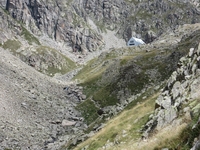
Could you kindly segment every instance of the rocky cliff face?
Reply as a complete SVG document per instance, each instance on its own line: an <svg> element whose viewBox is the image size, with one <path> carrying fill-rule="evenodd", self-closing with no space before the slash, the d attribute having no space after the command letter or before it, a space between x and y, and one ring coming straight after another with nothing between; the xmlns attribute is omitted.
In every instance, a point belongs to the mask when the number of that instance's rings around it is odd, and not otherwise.
<svg viewBox="0 0 200 150"><path fill-rule="evenodd" d="M22 1L9 0L1 2L1 7L9 12L12 17L19 21L30 30L34 34L38 36L43 36L47 35L48 37L65 44L68 46L72 47L73 51L93 51L99 49L103 44L102 37L96 32L90 29L87 25L86 19L86 15L82 14L82 16L78 13L84 13L79 5L71 2L53 1L36 1L38 0Z"/></svg>
<svg viewBox="0 0 200 150"><path fill-rule="evenodd" d="M103 48L104 42L100 32L105 32L106 29L114 30L119 37L123 37L127 41L132 36L136 36L144 39L148 43L153 41L165 31L175 29L179 25L187 23L196 23L199 19L199 12L197 2L177 1L160 1L156 0L152 1L142 1L142 2L118 0L117 1L105 0L99 1L95 0L69 1L65 2L61 1L49 1L41 0L43 1L31 0L27 1L7 0L3 0L1 3L1 7L7 11L14 18L19 21L29 30L34 34L38 36L46 36L53 39L67 47L71 47L75 51L94 51ZM95 24L97 30L93 29L90 23L91 19Z"/></svg>
<svg viewBox="0 0 200 150"><path fill-rule="evenodd" d="M199 15L199 11L196 2L182 1L160 1L156 0L152 1L140 1L142 2L131 1L127 2L122 0L114 1L109 0L105 1L89 1L89 0L85 2L85 9L88 14L95 19L94 21L99 24L99 23L103 26L112 30L116 30L119 36L122 36L126 41L132 36L136 36L144 39L147 43L151 42L159 36L166 30L171 30L175 29L179 25L186 23L194 23L198 22Z"/></svg>

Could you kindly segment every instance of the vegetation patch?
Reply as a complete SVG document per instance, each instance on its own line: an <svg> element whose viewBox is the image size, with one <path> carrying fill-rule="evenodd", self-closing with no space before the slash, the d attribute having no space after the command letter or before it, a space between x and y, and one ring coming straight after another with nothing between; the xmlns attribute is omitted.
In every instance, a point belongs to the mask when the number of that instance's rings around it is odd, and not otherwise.
<svg viewBox="0 0 200 150"><path fill-rule="evenodd" d="M133 59L134 56L125 56L121 57L120 61L121 59L120 64L121 66L126 65L129 61Z"/></svg>
<svg viewBox="0 0 200 150"><path fill-rule="evenodd" d="M120 102L118 96L119 91L124 92L126 88L127 94L124 94L124 98L129 98L131 95L140 93L142 89L152 84L157 85L162 79L166 79L170 75L174 68L168 68L169 63L165 63L165 61L171 61L169 54L162 54L165 56L158 56L159 52L158 50L151 50L153 51L148 53L144 52L135 52L134 54L122 56L120 55L120 59L118 59L118 50L110 52L102 54L97 60L97 58L90 61L77 75L74 79L81 79L83 82L79 84L84 87L84 92L87 96L94 100L96 104L100 107L115 105ZM123 48L120 52L127 52L134 53L128 49L125 50Z"/></svg>
<svg viewBox="0 0 200 150"><path fill-rule="evenodd" d="M13 52L14 52L21 47L21 43L19 41L15 40L8 39L2 46L4 49L8 49L12 51Z"/></svg>
<svg viewBox="0 0 200 150"><path fill-rule="evenodd" d="M53 76L57 73L64 74L76 68L76 64L70 59L65 56L57 51L57 50L44 46L40 46L36 49L36 53L37 57L40 57L40 61L43 61L39 64L46 64L48 68L43 70L41 67L43 66L40 66L42 73L44 70L46 74L52 76Z"/></svg>
<svg viewBox="0 0 200 150"><path fill-rule="evenodd" d="M137 140L141 137L141 131L140 133L141 126L145 124L148 119L149 113L149 112L153 111L154 107L154 102L157 96L158 95L154 95L143 101L145 102L134 106L130 109L129 110L125 110L115 117L106 123L107 125L95 135L91 138L82 143L75 148L75 150L79 150L85 147L85 146L89 147L86 149L91 150L101 148L107 144L111 144L112 143L114 147L117 147L120 149L119 145L125 142L129 142ZM113 147L111 147L107 149L112 149Z"/></svg>
<svg viewBox="0 0 200 150"><path fill-rule="evenodd" d="M99 31L106 33L107 31L105 25L103 21L97 21L99 22L95 22L95 23L98 28L99 29L101 30Z"/></svg>
<svg viewBox="0 0 200 150"><path fill-rule="evenodd" d="M21 25L22 30L21 35L24 36L24 37L28 42L31 46L33 43L34 43L38 45L41 45L38 39L25 28Z"/></svg>
<svg viewBox="0 0 200 150"><path fill-rule="evenodd" d="M29 65L33 67L37 70L41 72L50 76L54 76L56 74L61 74L61 75L65 74L70 71L76 68L77 67L75 63L64 55L59 52L55 49L45 46L39 46L32 50L32 52L28 47L28 53L26 49L22 51L16 51L21 47L21 43L19 41L15 40L8 40L1 46L5 49L9 49L13 54L14 55L18 57L23 61Z"/></svg>
<svg viewBox="0 0 200 150"><path fill-rule="evenodd" d="M76 109L78 109L82 114L85 119L85 121L87 124L91 124L98 116L97 112L98 108L94 105L94 101L93 103L90 99L87 99L87 100L77 106Z"/></svg>
<svg viewBox="0 0 200 150"><path fill-rule="evenodd" d="M90 111L90 114L94 113L97 115L88 115L86 120L89 120L88 123L92 123L99 117L96 112L99 108L107 106L114 105L121 102L122 99L119 96L119 92L123 93L123 99L129 99L133 95L141 93L141 95L135 100L131 102L125 110L128 111L134 107L141 103L145 103L146 97L148 98L151 94L155 92L155 86L160 84L160 82L166 80L177 67L178 60L187 53L191 45L187 42L192 37L186 37L181 43L174 46L162 47L155 49L150 49L150 52L143 51L139 51L134 47L123 49L117 49L101 55L99 57L92 60L81 70L75 78L78 79L84 79L80 85L84 87L84 92L92 101L94 105L97 109ZM147 120L149 114L144 114L146 115L140 117L140 125L144 124ZM113 131L107 139L118 136ZM91 146L93 148L97 147L98 143L94 142ZM140 136L140 133L134 134L138 137ZM87 104L82 102L82 107ZM152 104L148 104L154 107L154 101ZM124 121L123 123L118 125L123 126ZM192 46L196 46L194 42ZM108 78L112 75L112 79ZM133 126L132 130L136 130ZM142 94L142 91L146 93ZM145 47L146 49L149 47ZM134 125L136 128L138 127Z"/></svg>
<svg viewBox="0 0 200 150"><path fill-rule="evenodd" d="M98 91L94 93L93 98L95 102L96 102L102 107L113 105L114 105L118 102L120 102L117 100L117 96L113 93L111 92L116 90L112 88L116 88L112 85L108 85L108 86L98 89Z"/></svg>
<svg viewBox="0 0 200 150"><path fill-rule="evenodd" d="M198 137L200 132L200 124L197 124L195 128L193 128L196 123L197 123L198 119L198 118L200 114L197 114L190 123L184 128L183 129L176 137L172 138L168 138L160 142L154 149L155 150L159 150L165 147L169 148L170 149L179 150L179 149L183 150L187 150L194 146L193 145L194 139Z"/></svg>
<svg viewBox="0 0 200 150"><path fill-rule="evenodd" d="M94 68L92 65L93 65L94 62L95 64L96 59L93 59L89 61L86 66L82 67L84 68L80 70L77 75L73 78L74 80L77 79L81 80L83 82L92 82L90 81L92 77L90 77L94 74L91 73ZM91 78L88 78L89 77Z"/></svg>
<svg viewBox="0 0 200 150"><path fill-rule="evenodd" d="M68 6L72 3L73 0L68 0L66 3L67 7Z"/></svg>

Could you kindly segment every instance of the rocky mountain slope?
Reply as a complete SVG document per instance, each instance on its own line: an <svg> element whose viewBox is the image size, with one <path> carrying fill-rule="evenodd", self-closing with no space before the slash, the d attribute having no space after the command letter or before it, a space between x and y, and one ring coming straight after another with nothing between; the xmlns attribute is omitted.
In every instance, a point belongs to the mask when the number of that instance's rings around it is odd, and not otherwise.
<svg viewBox="0 0 200 150"><path fill-rule="evenodd" d="M139 96L134 94L130 97L126 99L126 104L118 102L117 107L109 107L111 112L114 110L120 112L120 107L124 111L121 113L105 123L103 128L98 133L76 147L75 149L139 149L137 150L152 149L152 150L165 148L168 149L190 149L195 150L199 149L199 89L199 49L199 30L198 30L188 36L186 42L184 36L183 38L176 48L176 52L184 52L184 48L188 48L186 56L181 57L179 62L177 62L177 67L163 86L161 86L161 92L159 91L159 87L155 87L153 92L145 89ZM104 118L108 117L106 113L105 109L101 109L105 111L103 117ZM146 86L151 87L145 79ZM137 60L137 56L133 58L133 60ZM136 86L140 85L139 80L136 85ZM146 55L143 53L141 57ZM127 104L129 100L131 103ZM159 61L158 57L156 61ZM157 75L160 72L156 72ZM159 57L158 53L156 56ZM152 79L151 84L153 81L153 77ZM185 42L188 44L183 44ZM167 79L167 74L165 74ZM124 108L122 107L128 105ZM146 60L146 62L150 63ZM116 90L117 86L115 86Z"/></svg>
<svg viewBox="0 0 200 150"><path fill-rule="evenodd" d="M58 43L55 45L62 45L62 49L65 51L69 51L69 46L75 51L92 51L102 49L105 42L101 35L101 32L106 32L106 29L114 30L119 37L123 37L127 41L132 36L137 36L143 38L147 43L151 42L165 31L177 28L177 26L187 23L194 23L198 22L200 16L199 15L198 3L195 1L163 1L155 0L150 2L145 0L140 2L134 1L126 1L122 0L114 1L109 0L97 1L86 0L84 1L69 1L65 2L61 1L44 1L46 0L39 1L35 0L27 1L3 0L0 7L26 27L30 31L37 36L42 36L44 41L49 38L54 40ZM20 32L21 29L16 27L16 31ZM164 17L160 17L161 14ZM95 29L93 25L96 25Z"/></svg>
<svg viewBox="0 0 200 150"><path fill-rule="evenodd" d="M133 1L119 0L115 1L107 0L70 0L66 1L36 0L19 1L15 0L1 0L0 5L0 88L0 149L72 149L95 134L101 134L100 143L83 144L85 149L107 149L127 141L137 140L141 137L147 138L172 122L189 113L194 114L194 118L198 118L199 107L193 107L198 104L198 85L199 51L198 47L200 36L200 25L195 23L199 21L199 4L198 0L188 1L172 0L168 1L156 0L150 1L144 0L140 1ZM148 44L137 47L126 47L126 43L132 35L142 39ZM120 121L116 122L117 129L114 133L112 119L119 114L125 109L124 115L115 120L125 119L128 124L123 121L123 129ZM195 133L186 146L192 147L191 141L199 141L193 139L198 135ZM168 85L164 87L161 95L157 98L159 91L165 84L168 78ZM187 128L190 133L196 132L198 124L193 128ZM104 124L111 120L111 128L106 128ZM149 117L153 110L155 98L156 100L155 113ZM195 120L190 115L191 119L186 118L188 124ZM102 133L102 127L110 134ZM132 125L128 120L133 121L136 126ZM138 114L131 117L131 113ZM135 135L130 137L129 132ZM186 56L191 47L190 54ZM130 118L126 119L127 113ZM141 109L142 113L138 113Z"/></svg>
<svg viewBox="0 0 200 150"><path fill-rule="evenodd" d="M110 48L115 48L124 47L131 36L135 36L141 38L147 43L149 43L160 37L160 35L166 31L171 31L175 29L180 25L187 23L196 23L199 19L199 7L197 1L160 1L156 0L150 2L145 0L138 3L137 1L126 1L122 0L116 1L69 1L65 2L61 1L36 1L38 0L28 1L4 0L0 2L1 27L3 30L0 37L2 47L4 44L4 49L11 49L18 52L13 54L15 54L30 65L34 66L38 70L49 75L53 76L57 73L64 74L74 68L74 65L70 62L66 63L60 52L72 60L80 63L84 63L100 53L99 50L107 50ZM42 49L42 51L53 50L49 56L45 58L37 51ZM62 62L55 62L59 59ZM48 53L44 52L46 56ZM18 45L13 47L12 45ZM63 69L67 67L68 69Z"/></svg>
<svg viewBox="0 0 200 150"><path fill-rule="evenodd" d="M149 120L146 125L145 130L144 137L148 133L152 132L152 130L159 130L169 124L180 124L184 122L182 118L187 117L187 119L191 120L195 118L195 117L199 118L199 93L200 95L199 88L199 81L200 83L199 76L199 70L200 56L199 58L200 52L200 44L198 47L194 47L190 48L189 54L186 56L181 58L178 64L178 66L177 70L173 72L162 92L160 96L157 98L155 106L155 114L151 116ZM195 144L193 149L199 149L199 141L195 141L198 142ZM199 129L199 119L197 123L192 129L195 130L196 128ZM192 147L192 143L191 138L189 142L191 148ZM176 119L179 118L181 119Z"/></svg>
<svg viewBox="0 0 200 150"><path fill-rule="evenodd" d="M66 142L76 134L75 132L82 132L88 126L83 123L83 119L80 113L76 111L74 107L86 97L82 93L82 88L71 84L50 78L35 71L32 67L28 66L20 60L1 48L0 50L1 54L0 63L0 82L1 80L0 102L1 106L0 111L0 149L7 149L5 148L14 149L56 149Z"/></svg>

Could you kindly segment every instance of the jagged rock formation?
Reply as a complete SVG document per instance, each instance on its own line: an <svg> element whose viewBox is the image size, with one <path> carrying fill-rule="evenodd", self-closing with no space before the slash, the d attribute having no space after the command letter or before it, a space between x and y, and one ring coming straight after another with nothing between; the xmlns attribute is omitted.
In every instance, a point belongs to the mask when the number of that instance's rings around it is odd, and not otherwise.
<svg viewBox="0 0 200 150"><path fill-rule="evenodd" d="M142 37L145 41L147 43L151 42L159 36L165 31L175 29L179 25L186 23L194 23L198 22L199 14L199 10L195 7L198 7L195 2L187 1L161 1L157 0L151 1L143 1L139 2L135 1L128 2L123 0L119 0L115 1L107 0L99 1L95 0L93 1L87 0L85 3L84 8L89 15L95 19L94 21L98 24L104 25L107 28L118 31L118 35L121 36L127 41L133 36ZM158 17L161 15L166 17ZM187 10L187 13L184 11Z"/></svg>
<svg viewBox="0 0 200 150"><path fill-rule="evenodd" d="M200 45L197 47L191 48L188 55L180 59L177 70L173 72L162 92L160 96L157 98L155 106L155 112L154 114L150 116L150 120L148 122L145 127L144 137L145 137L153 130L160 130L164 127L175 122L177 118L184 114L186 116L192 117L191 114L195 115L199 115L199 111L200 111L199 107L195 107L191 105L188 107L186 107L188 103L190 103L195 100L199 99L200 94L199 90L200 86L199 81L200 83ZM193 149L197 149L199 148L195 148Z"/></svg>
<svg viewBox="0 0 200 150"><path fill-rule="evenodd" d="M77 11L83 9L78 6L74 4L74 7L70 2L54 1L35 1L37 0L29 1L24 1L6 0L1 2L1 7L7 10L11 16L25 25L28 29L32 31L32 33L39 36L43 35L47 35L48 37L65 44L73 48L73 51L93 51L102 47L103 42L102 38L99 34L87 27L86 17L81 18Z"/></svg>
<svg viewBox="0 0 200 150"><path fill-rule="evenodd" d="M56 74L63 74L75 68L76 66L74 62L64 55L59 51L51 46L52 45L45 46L41 44L37 37L36 37L32 34L21 24L20 24L1 9L0 10L0 20L1 20L0 24L1 30L2 28L0 35L0 42L1 40L0 47L1 47L8 50L12 52L12 54L18 57L23 61L37 70L48 75L53 76Z"/></svg>

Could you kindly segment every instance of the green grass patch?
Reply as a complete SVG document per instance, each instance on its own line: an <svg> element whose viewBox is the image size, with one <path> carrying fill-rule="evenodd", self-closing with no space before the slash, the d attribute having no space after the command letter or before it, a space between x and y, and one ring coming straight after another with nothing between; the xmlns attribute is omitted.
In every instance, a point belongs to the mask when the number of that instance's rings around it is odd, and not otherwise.
<svg viewBox="0 0 200 150"><path fill-rule="evenodd" d="M91 60L86 64L88 65L84 66L84 68L79 71L77 75L72 79L76 80L75 79L83 80L87 79L88 75L88 72L89 74L92 70L93 68L94 70L93 63L95 63L96 59L97 58ZM86 81L84 82L88 82L90 81Z"/></svg>
<svg viewBox="0 0 200 150"><path fill-rule="evenodd" d="M24 36L24 37L28 42L31 46L33 43L34 43L38 45L41 45L38 39L25 28L21 25L22 30L21 35Z"/></svg>
<svg viewBox="0 0 200 150"><path fill-rule="evenodd" d="M127 94L121 95L125 98L128 98L132 95L138 94L144 89L148 87L153 86L152 88L161 83L159 82L166 80L177 67L177 63L180 58L187 53L190 45L188 45L188 38L178 45L170 47L164 48L163 47L156 49L150 49L150 52L146 53L145 51L138 51L133 47L126 49L118 49L105 53L101 54L98 58L91 60L78 74L75 78L78 79L84 79L80 85L84 87L84 92L87 96L92 98L100 107L103 107L111 105L115 105L120 102L119 99L119 91L123 93L125 90ZM132 106L138 102L143 100L144 94L136 101L132 102ZM110 77L111 76L116 80L112 80L108 77ZM119 72L116 74L112 72L114 72ZM127 54L122 56L121 54Z"/></svg>
<svg viewBox="0 0 200 150"><path fill-rule="evenodd" d="M5 9L5 6L4 9L1 5L0 7L4 12L5 13L8 15L9 15L9 11Z"/></svg>
<svg viewBox="0 0 200 150"><path fill-rule="evenodd" d="M126 142L127 144L131 144L133 140L137 140L141 137L141 133L140 131L141 127L145 124L149 117L149 112L153 111L154 107L154 102L157 96L158 95L154 95L145 100L144 102L138 105L133 106L130 110L125 110L118 115L107 122L105 127L101 130L93 137L82 143L75 148L75 150L79 150L87 145L88 146L87 150L92 150L96 149L101 148L106 144L111 142L115 144L118 143L118 144ZM117 147L119 145L114 145L114 147L116 146Z"/></svg>
<svg viewBox="0 0 200 150"><path fill-rule="evenodd" d="M86 24L86 23L83 18L78 15L75 13L72 14L73 20L73 22L72 22L75 27L78 26L82 25L84 27L88 26ZM70 3L69 1L68 5ZM90 29L90 31L91 31L91 30Z"/></svg>
<svg viewBox="0 0 200 150"><path fill-rule="evenodd" d="M67 7L68 6L72 3L73 0L68 0L66 3Z"/></svg>
<svg viewBox="0 0 200 150"><path fill-rule="evenodd" d="M45 46L40 46L35 50L37 50L37 54L35 55L39 55L39 56L44 63L51 64L45 71L47 74L48 75L53 76L57 73L64 74L76 68L77 67L75 63L71 59L67 58L67 57L56 50L52 48ZM61 67L58 67L59 66Z"/></svg>
<svg viewBox="0 0 200 150"><path fill-rule="evenodd" d="M100 88L99 87L97 83L98 81L101 77L102 76L95 76L91 78L87 80L87 81L80 84L79 85L84 87L83 89L84 93L88 96L86 97L91 97L95 92L96 91Z"/></svg>
<svg viewBox="0 0 200 150"><path fill-rule="evenodd" d="M76 109L80 111L85 119L86 123L89 124L91 123L98 118L97 109L98 111L98 109L90 99L87 99L87 100L77 106Z"/></svg>
<svg viewBox="0 0 200 150"><path fill-rule="evenodd" d="M98 137L97 141L92 142L90 145L88 150L94 150L99 148L103 146L103 142L105 144L109 141L110 142L114 142L115 138L118 134L115 128L113 126L108 133L103 136Z"/></svg>
<svg viewBox="0 0 200 150"><path fill-rule="evenodd" d="M108 86L98 89L98 90L95 94L94 92L93 98L95 101L96 102L102 107L113 105L116 105L119 101L117 99L116 94L112 93L112 91L115 91L115 87L111 85L108 85Z"/></svg>
<svg viewBox="0 0 200 150"><path fill-rule="evenodd" d="M8 39L2 46L4 49L8 49L12 51L13 52L14 52L21 47L21 43L19 41L15 40Z"/></svg>
<svg viewBox="0 0 200 150"><path fill-rule="evenodd" d="M109 65L109 60L113 61L112 60L112 59L118 57L111 53L103 53L103 54L98 57L100 58L95 58L89 61L86 66L83 67L73 79L78 79L84 83L85 82L87 83L92 81L90 80L93 79L102 75L102 73L106 70Z"/></svg>
<svg viewBox="0 0 200 150"><path fill-rule="evenodd" d="M84 92L87 96L92 98L100 107L103 107L112 105L116 105L120 101L117 97L118 92L127 89L132 93L128 94L135 94L140 93L143 88L150 82L150 77L145 72L149 69L159 68L159 63L160 63L160 67L164 68L161 62L157 63L154 58L157 53L153 51L154 52L146 53L141 52L136 54L132 56L125 56L120 59L118 65L114 59L118 56L114 52L116 51L113 51L107 54L103 54L97 59L91 61L81 70L75 78L81 78L83 79L86 75L85 81L79 85L84 86ZM112 77L117 79L115 81L107 80L108 76L102 76L104 72L101 70L104 67L108 69L108 74L112 75L112 71L115 72L117 67L109 67L110 65L114 65L112 64L120 66L119 74ZM107 61L111 61L106 66L102 66L103 62ZM167 69L168 74L166 76L163 71L164 77L165 78L170 74ZM122 65L121 59L125 60ZM156 84L157 78L154 79ZM136 64L134 60L138 60ZM139 73L138 70L142 70ZM96 69L99 67L100 69ZM93 70L97 70L96 72Z"/></svg>
<svg viewBox="0 0 200 150"><path fill-rule="evenodd" d="M106 33L107 32L106 27L103 21L97 21L99 22L95 22L97 27L98 27L98 30L99 28L101 32L105 32Z"/></svg>
<svg viewBox="0 0 200 150"><path fill-rule="evenodd" d="M97 103L102 107L108 106L110 105L114 105L118 102L117 99L116 95L113 93L112 95L111 91L114 91L114 86L110 85L106 86L101 86L97 84L98 80L102 77L100 76L95 77L97 78L92 78L92 79L84 83L80 84L80 85L84 87L84 93L88 96L86 97L91 97L92 95L93 100Z"/></svg>
<svg viewBox="0 0 200 150"><path fill-rule="evenodd" d="M142 94L138 97L136 97L138 98L129 103L125 109L123 110L127 110L131 109L139 103L140 103L144 102L147 98L148 99L148 97L151 97L153 95L151 94L159 91L159 89L156 91L152 92L153 89L154 91L153 87L152 89L150 89L144 93ZM151 103L153 102L155 105L156 98L153 99L152 97L152 102L151 100L149 104L148 102L148 105L153 105ZM142 98L145 97L146 97L146 98Z"/></svg>
<svg viewBox="0 0 200 150"><path fill-rule="evenodd" d="M120 60L120 65L122 66L127 64L127 62L128 62L134 58L134 56L123 56Z"/></svg>
<svg viewBox="0 0 200 150"><path fill-rule="evenodd" d="M149 83L149 77L145 75L145 71L141 71L143 72L139 74L137 74L134 76L134 80L136 81L127 83L127 84L128 90L129 88L132 92L136 93L139 93L144 87L145 85Z"/></svg>

